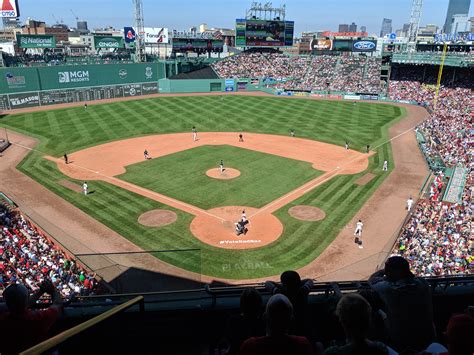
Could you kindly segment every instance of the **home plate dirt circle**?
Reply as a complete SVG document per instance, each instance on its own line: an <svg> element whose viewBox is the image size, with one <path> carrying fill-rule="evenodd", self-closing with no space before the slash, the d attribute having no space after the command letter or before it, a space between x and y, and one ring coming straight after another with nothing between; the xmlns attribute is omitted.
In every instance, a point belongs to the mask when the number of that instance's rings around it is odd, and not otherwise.
<svg viewBox="0 0 474 355"><path fill-rule="evenodd" d="M175 222L177 220L177 216L175 212L167 210L156 209L154 210L148 211L139 216L138 221L139 223L148 227L160 227L168 225Z"/></svg>
<svg viewBox="0 0 474 355"><path fill-rule="evenodd" d="M210 169L206 171L206 175L212 178L225 180L232 179L237 177L241 174L239 170L231 168L225 168L225 170L221 173L220 169L218 168L213 168L215 169Z"/></svg>
<svg viewBox="0 0 474 355"><path fill-rule="evenodd" d="M324 219L326 215L324 211L316 207L303 205L292 206L288 211L288 213L294 218L305 221L319 221Z"/></svg>
<svg viewBox="0 0 474 355"><path fill-rule="evenodd" d="M269 244L277 240L281 235L283 231L283 226L279 219L270 213L260 212L254 215L259 209L242 206L226 206L208 210L208 213L202 213L196 216L191 223L190 228L193 235L203 242L215 247L227 249L245 249L258 248ZM247 226L248 230L247 234L236 235L235 225L241 218L243 209L246 212L247 218L250 222Z"/></svg>

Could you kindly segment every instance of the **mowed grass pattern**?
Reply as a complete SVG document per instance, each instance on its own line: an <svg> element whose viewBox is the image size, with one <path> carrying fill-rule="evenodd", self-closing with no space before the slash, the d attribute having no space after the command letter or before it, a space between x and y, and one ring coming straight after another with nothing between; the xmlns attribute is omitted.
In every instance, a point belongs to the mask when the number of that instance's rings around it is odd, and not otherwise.
<svg viewBox="0 0 474 355"><path fill-rule="evenodd" d="M349 140L352 148L363 151L367 143L373 147L387 140L387 127L403 114L402 109L390 105L298 99L294 100L268 97L218 96L200 96L196 97L169 97L89 106L87 110L81 107L8 116L0 120L0 125L40 138L39 152L28 155L18 168L22 171L145 250L158 250L198 248L201 252L156 254L158 258L188 270L212 276L235 279L255 278L278 274L287 269L297 269L314 260L329 244L380 184L387 175L380 170L383 160L392 161L390 145L382 145L370 160L369 168L361 174L336 177L275 213L285 225L283 235L276 242L259 249L233 251L216 248L203 243L192 236L188 228L193 216L178 211L178 222L160 229L143 227L136 221L140 214L153 208L172 208L103 182L91 182L90 187L96 193L85 197L58 184L58 180L66 179L53 164L42 157L43 153L56 156L109 141L142 135L189 131L194 124L200 131L249 131L262 133L287 135L292 128L298 136L340 145ZM312 205L323 209L328 217L318 222L302 222L289 217L287 210L293 205L302 203ZM377 176L365 186L357 185L353 182L367 172L372 172Z"/></svg>
<svg viewBox="0 0 474 355"><path fill-rule="evenodd" d="M127 167L127 172L117 177L137 185L204 209L208 209L223 206L245 206L259 208L282 196L323 173L314 169L310 163L303 162L235 147L224 145L222 146L205 146L138 163ZM237 169L241 172L240 176L231 180L219 180L208 177L205 173L208 169L217 168L222 157L225 166Z"/></svg>

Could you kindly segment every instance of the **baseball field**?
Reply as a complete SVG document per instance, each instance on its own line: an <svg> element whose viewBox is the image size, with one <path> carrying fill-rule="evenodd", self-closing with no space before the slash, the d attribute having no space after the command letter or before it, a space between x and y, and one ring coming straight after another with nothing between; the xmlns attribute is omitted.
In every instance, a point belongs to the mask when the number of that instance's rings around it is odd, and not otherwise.
<svg viewBox="0 0 474 355"><path fill-rule="evenodd" d="M403 108L384 104L299 99L293 100L261 96L207 96L161 97L149 99L101 104L11 115L0 120L0 125L38 139L39 145L19 164L18 169L139 247L146 251L189 249L200 249L199 253L154 253L163 261L189 271L227 279L249 279L276 275L287 269L298 269L313 261L335 238L393 169L393 164L389 164L389 172L383 172L381 168L384 160L392 161L390 144L386 144L388 127L406 114ZM139 221L144 214L155 210L172 212L175 217L160 227L147 226ZM289 211L294 206L314 207L321 212L316 219L295 218ZM242 209L246 209L250 222L248 235L236 236L233 229ZM217 168L221 159L228 170L234 169L241 175L233 176L216 173L211 178L207 173ZM86 196L80 192L83 180L88 182L90 193ZM191 132L193 126L197 127L199 140L194 143ZM71 162L67 166L61 158L67 152ZM144 161L144 149L149 151L152 159ZM244 143L238 140L239 133L243 133ZM369 174L371 179L356 184ZM295 130L296 137L289 137L290 130ZM365 153L367 144L371 147L370 154ZM350 150L343 149L347 140ZM104 252L114 252L104 247Z"/></svg>

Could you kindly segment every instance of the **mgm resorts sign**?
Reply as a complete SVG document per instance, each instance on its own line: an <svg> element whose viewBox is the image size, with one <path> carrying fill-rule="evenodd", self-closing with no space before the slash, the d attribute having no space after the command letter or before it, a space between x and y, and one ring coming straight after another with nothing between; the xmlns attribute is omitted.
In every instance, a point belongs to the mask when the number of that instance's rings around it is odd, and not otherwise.
<svg viewBox="0 0 474 355"><path fill-rule="evenodd" d="M90 79L88 70L77 70L75 71L68 71L58 72L59 83L69 83L84 82L88 82Z"/></svg>

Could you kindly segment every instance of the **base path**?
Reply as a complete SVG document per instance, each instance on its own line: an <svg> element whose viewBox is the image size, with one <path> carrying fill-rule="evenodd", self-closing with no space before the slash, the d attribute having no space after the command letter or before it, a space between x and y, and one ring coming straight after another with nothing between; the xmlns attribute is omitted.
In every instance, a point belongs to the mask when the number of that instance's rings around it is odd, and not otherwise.
<svg viewBox="0 0 474 355"><path fill-rule="evenodd" d="M46 158L56 162L59 169L66 175L79 180L102 180L146 197L189 213L196 217L191 226L191 231L195 237L206 243L216 247L232 249L240 249L261 247L275 241L282 234L283 228L281 222L272 213L339 174L354 174L364 171L368 166L368 159L371 155L351 150L347 150L343 147L307 139L263 134L247 133L245 142L240 142L235 132L203 132L198 134L199 139L194 141L191 133L184 133L147 136L106 143L69 154L70 163L66 165L62 159L51 157ZM126 173L126 167L144 160L143 151L146 149L153 159L204 145L228 145L306 162L312 164L313 168L326 172L257 210L251 206L246 207L252 227L244 238L236 239L234 225L241 217L218 209L206 210L122 180L115 176ZM239 171L228 167L223 173L217 168L205 173L216 178L230 178L239 176Z"/></svg>

